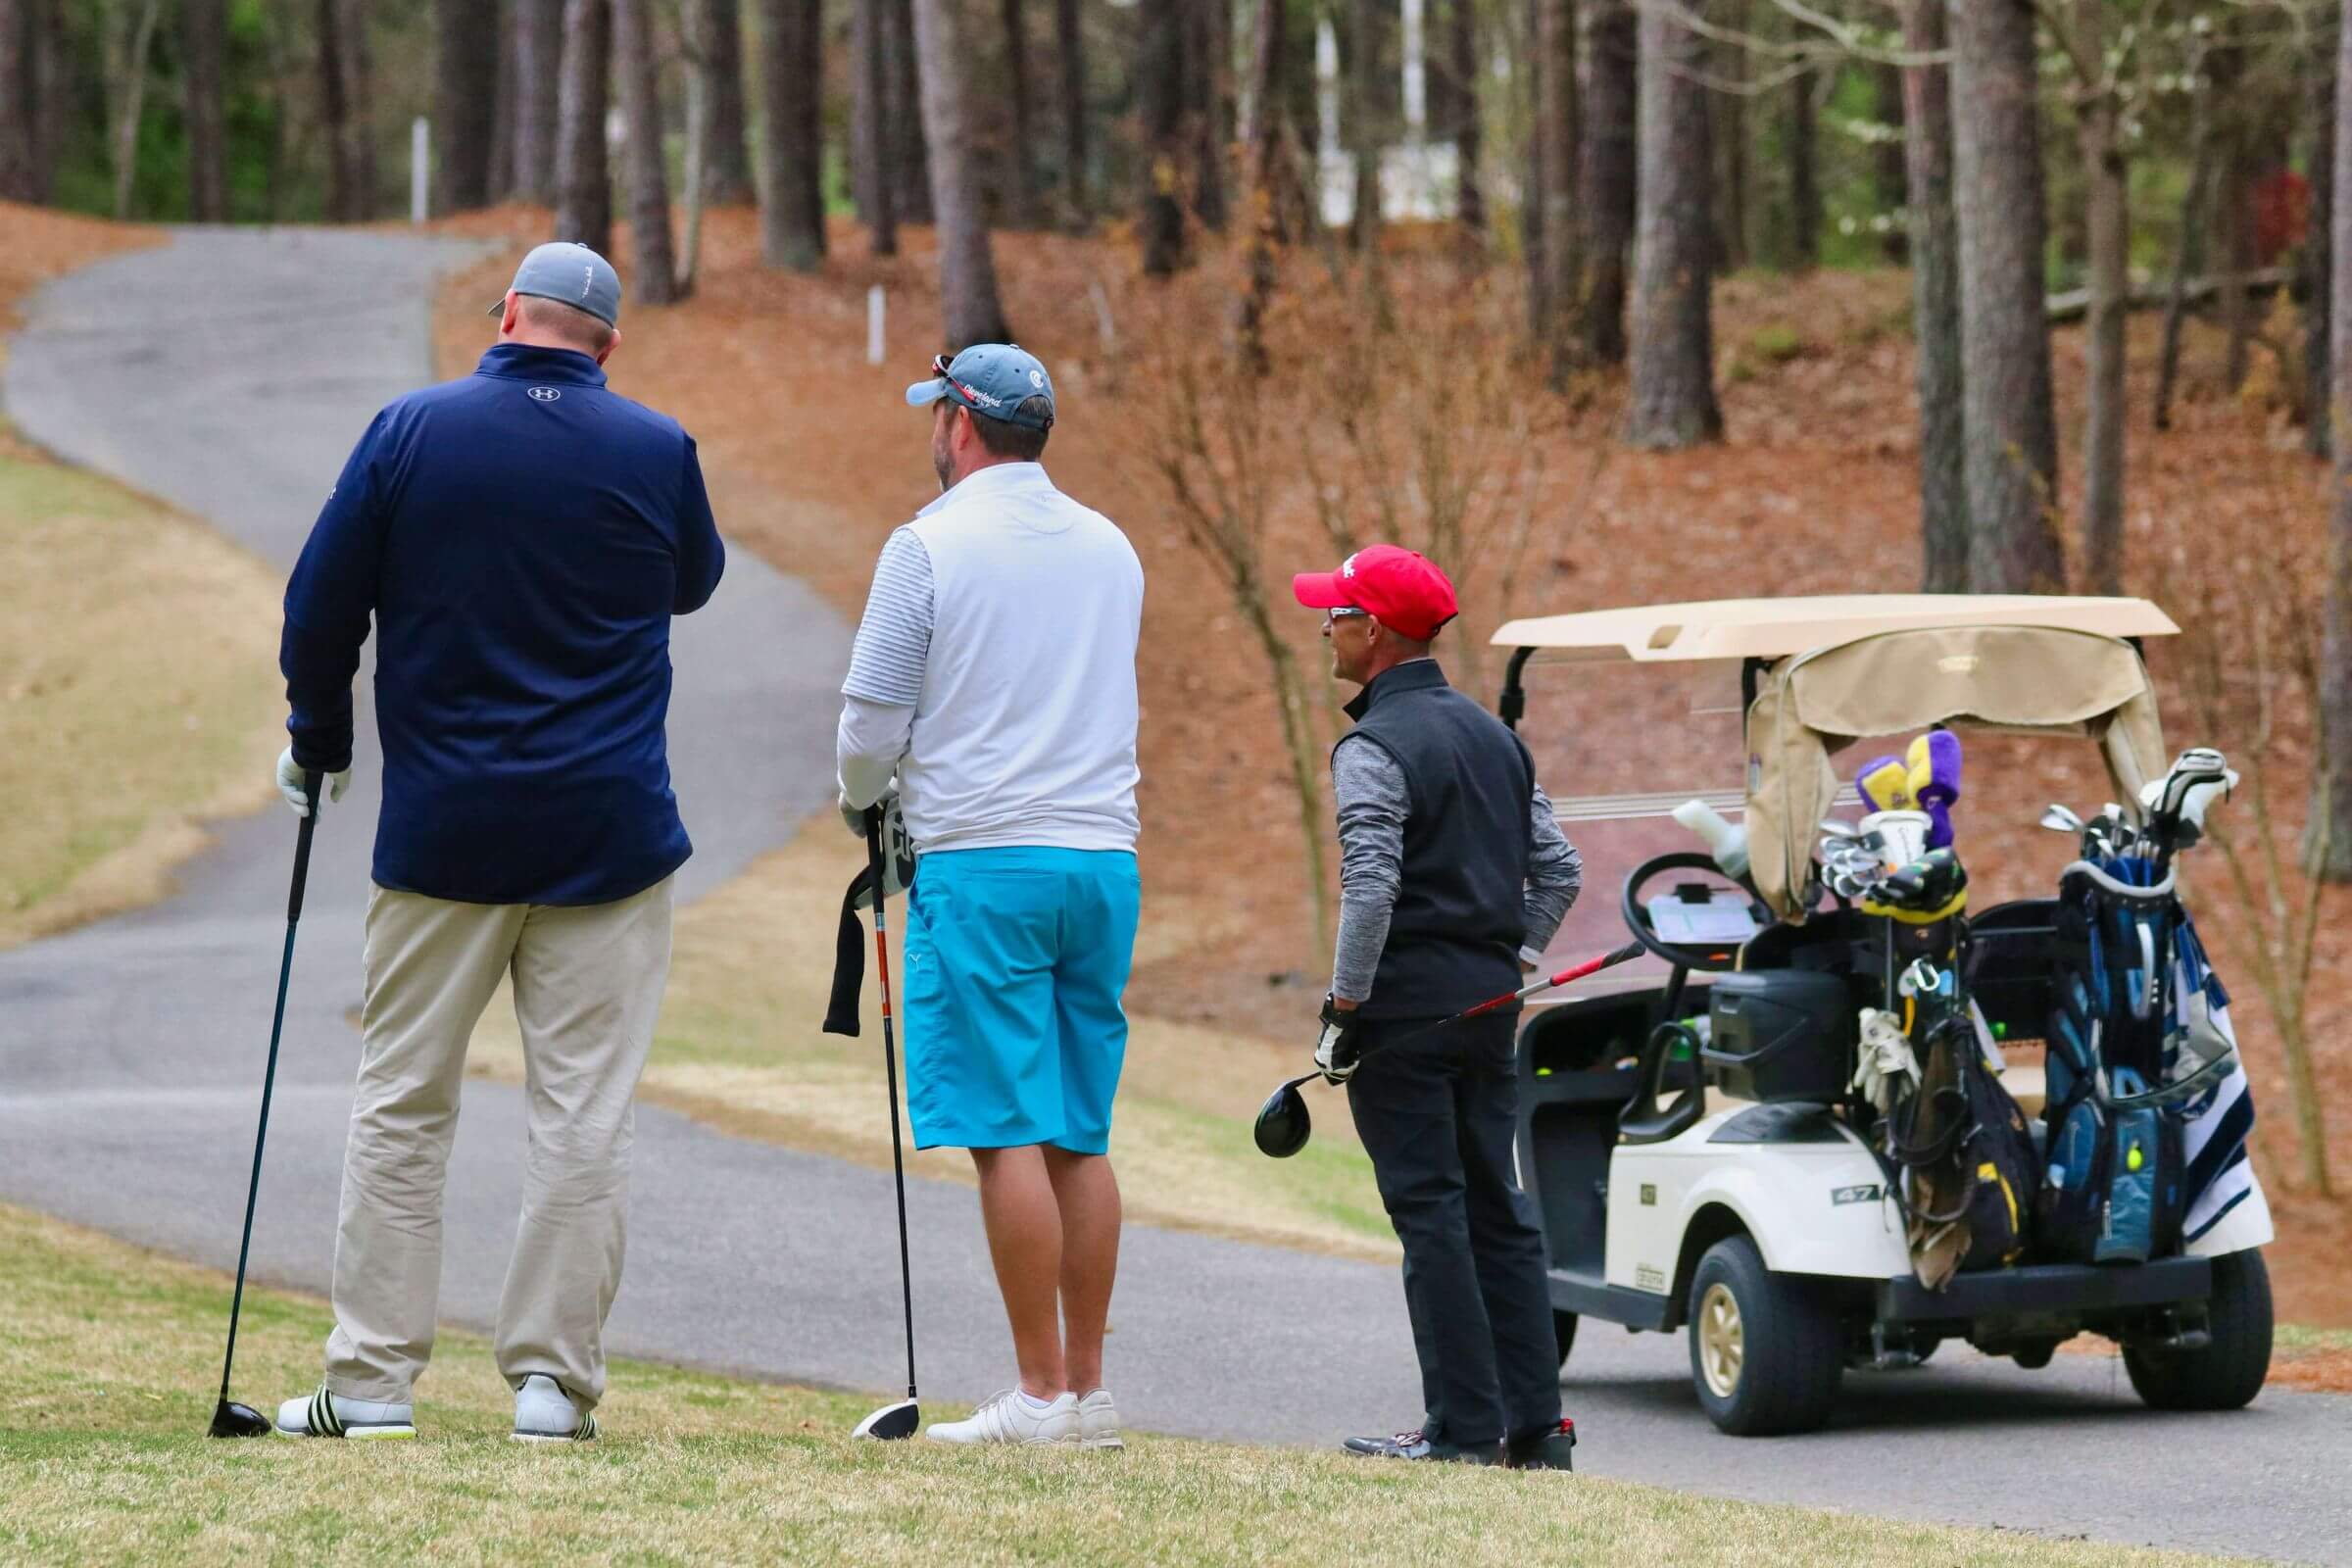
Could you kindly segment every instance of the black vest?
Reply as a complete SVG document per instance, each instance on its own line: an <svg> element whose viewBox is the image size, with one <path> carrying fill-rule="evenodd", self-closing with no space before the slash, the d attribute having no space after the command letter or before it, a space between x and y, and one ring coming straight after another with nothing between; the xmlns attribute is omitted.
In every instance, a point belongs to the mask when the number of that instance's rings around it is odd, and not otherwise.
<svg viewBox="0 0 2352 1568"><path fill-rule="evenodd" d="M1519 987L1534 782L1533 762L1519 738L1474 701L1451 688L1435 660L1419 660L1393 667L1371 681L1346 710L1356 722L1351 734L1379 744L1400 766L1409 789L1399 893L1372 993L1361 1011L1368 1019L1444 1017Z"/></svg>

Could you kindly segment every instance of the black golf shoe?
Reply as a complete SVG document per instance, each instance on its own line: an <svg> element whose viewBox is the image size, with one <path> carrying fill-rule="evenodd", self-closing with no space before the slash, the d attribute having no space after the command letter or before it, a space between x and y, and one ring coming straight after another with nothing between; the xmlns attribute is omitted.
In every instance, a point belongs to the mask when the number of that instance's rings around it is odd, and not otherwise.
<svg viewBox="0 0 2352 1568"><path fill-rule="evenodd" d="M1512 1439L1508 1445L1507 1464L1514 1469L1572 1471L1576 1434L1573 1420L1564 1417L1555 1429L1541 1430Z"/></svg>
<svg viewBox="0 0 2352 1568"><path fill-rule="evenodd" d="M1369 1457L1497 1466L1505 1462L1504 1446L1501 1442L1462 1445L1417 1430L1385 1437L1356 1437L1346 1440L1343 1446L1349 1453Z"/></svg>

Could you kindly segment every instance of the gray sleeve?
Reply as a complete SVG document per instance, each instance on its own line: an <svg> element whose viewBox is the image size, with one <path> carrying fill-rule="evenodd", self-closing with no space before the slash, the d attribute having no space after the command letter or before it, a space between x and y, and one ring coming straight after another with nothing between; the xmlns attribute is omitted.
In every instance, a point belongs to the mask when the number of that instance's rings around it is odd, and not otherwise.
<svg viewBox="0 0 2352 1568"><path fill-rule="evenodd" d="M1534 788L1531 810L1531 849L1524 907L1525 943L1522 956L1532 961L1545 949L1582 890L1582 857L1561 831L1551 803L1540 785Z"/></svg>
<svg viewBox="0 0 2352 1568"><path fill-rule="evenodd" d="M1361 1002L1369 998L1399 890L1404 827L1410 797L1403 770L1387 751L1374 742L1342 740L1333 753L1332 770L1342 854L1340 920L1331 992L1343 1001Z"/></svg>
<svg viewBox="0 0 2352 1568"><path fill-rule="evenodd" d="M854 644L850 667L842 689L845 696L882 705L908 707L919 701L934 617L933 566L923 542L909 528L902 527L892 534L882 550Z"/></svg>

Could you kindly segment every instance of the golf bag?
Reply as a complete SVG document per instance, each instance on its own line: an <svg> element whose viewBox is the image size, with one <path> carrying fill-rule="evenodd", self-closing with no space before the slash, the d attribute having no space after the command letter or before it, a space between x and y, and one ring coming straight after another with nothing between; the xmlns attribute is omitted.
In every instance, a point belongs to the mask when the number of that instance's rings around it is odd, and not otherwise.
<svg viewBox="0 0 2352 1568"><path fill-rule="evenodd" d="M1931 1289L1939 1289L1956 1273L2002 1266L2018 1261L2027 1250L2039 1179L2038 1164L2025 1112L1990 1071L1969 1011L1963 1004L1945 1013L1930 1032L1921 1088L1888 1126L1887 1154L1897 1165L1907 1221L1907 1240L1918 1278Z"/></svg>
<svg viewBox="0 0 2352 1568"><path fill-rule="evenodd" d="M2053 1010L2047 1031L2047 1158L2036 1227L2041 1255L2062 1261L2139 1262L2172 1254L2229 1206L2222 1177L2242 1163L2252 1111L2228 1022L2227 996L2213 976L2170 876L2151 883L2152 862L2130 857L2072 865L2061 880ZM2246 1173L2240 1168L2230 1184L2242 1197ZM2200 1203L2210 1190L2224 1202Z"/></svg>

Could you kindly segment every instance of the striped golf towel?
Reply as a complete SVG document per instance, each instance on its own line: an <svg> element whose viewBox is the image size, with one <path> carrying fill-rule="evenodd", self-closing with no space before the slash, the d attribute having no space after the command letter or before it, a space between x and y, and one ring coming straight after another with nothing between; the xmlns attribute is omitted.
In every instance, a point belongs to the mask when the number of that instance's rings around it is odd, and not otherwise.
<svg viewBox="0 0 2352 1568"><path fill-rule="evenodd" d="M2253 1100L2241 1059L2218 1085L2182 1109L2185 1207L2182 1239L2194 1243L2251 1192L2254 1181L2248 1147L2254 1120ZM2213 970L2196 930L2183 909L2176 931L2174 984L2176 1042L2198 1021L2205 1021L2234 1048L2228 993Z"/></svg>

